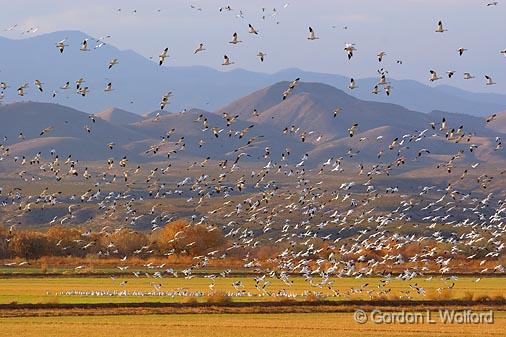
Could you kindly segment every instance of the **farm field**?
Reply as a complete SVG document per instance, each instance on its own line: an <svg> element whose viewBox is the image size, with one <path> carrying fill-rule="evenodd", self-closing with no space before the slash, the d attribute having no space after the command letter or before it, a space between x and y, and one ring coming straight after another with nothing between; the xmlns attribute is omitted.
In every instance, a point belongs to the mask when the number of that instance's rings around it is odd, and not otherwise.
<svg viewBox="0 0 506 337"><path fill-rule="evenodd" d="M183 337L244 336L242 337L257 336L287 337L303 335L307 337L347 336L352 337L384 336L388 337L405 336L428 337L437 336L452 337L503 336L506 328L506 312L495 312L495 323L484 326L480 324L418 324L414 325L398 324L376 324L372 323L360 324L353 321L352 313L284 314L201 314L179 315L100 316L0 318L0 337L21 336L30 337L41 336L68 337L92 335L98 337L114 337L118 336L143 337L176 336Z"/></svg>
<svg viewBox="0 0 506 337"><path fill-rule="evenodd" d="M332 278L332 290L326 285L318 286L319 279L313 279L312 285L300 277L290 277L294 284L288 285L278 279L266 279L269 283L263 291L255 288L254 276L226 277L217 277L213 282L209 277L197 276L190 279L178 278L149 278L126 275L113 278L109 277L18 277L0 278L0 304L16 303L21 304L61 304L167 302L183 302L189 298L194 298L202 302L211 291L210 284L214 283L213 292L229 292L234 302L266 301L279 301L286 294L297 300L307 300L308 291L321 294L327 300L407 299L418 300L450 300L457 299L476 300L487 296L491 299L504 298L506 291L504 287L504 277L485 277L476 282L478 277L461 277L454 279L444 279L439 276L417 278L407 281L400 280L393 278L385 287L380 288L381 278ZM385 297L379 294L380 289L391 289ZM415 287L424 289L425 295L420 294Z"/></svg>

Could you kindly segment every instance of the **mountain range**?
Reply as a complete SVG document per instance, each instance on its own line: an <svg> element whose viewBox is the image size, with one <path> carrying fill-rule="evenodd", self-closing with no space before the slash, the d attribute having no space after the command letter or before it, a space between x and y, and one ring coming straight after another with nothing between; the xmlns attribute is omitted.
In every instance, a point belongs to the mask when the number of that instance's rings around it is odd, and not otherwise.
<svg viewBox="0 0 506 337"><path fill-rule="evenodd" d="M46 158L52 149L62 158L70 155L77 160L102 160L126 156L133 161L144 162L170 159L201 160L205 158L234 161L240 156L247 161L264 161L269 159L278 164L283 153L289 163L298 163L306 154L312 163L317 164L330 158L346 158L357 163L390 163L400 157L417 161L416 165L446 161L460 152L459 159L474 162L482 161L504 163L505 157L500 147L501 139L506 133L506 112L498 113L494 121L487 123L485 118L436 110L429 113L417 112L395 104L361 100L327 84L300 82L284 101L281 96L290 82L277 82L234 101L212 112L192 108L182 113L161 113L155 110L143 116L117 108L111 108L93 115L59 104L35 102L19 102L0 106L0 134L3 138L2 157L32 156L39 152ZM349 130L353 124L357 124L354 136L349 137ZM448 127L440 131L444 118ZM341 111L334 117L335 107L340 107ZM422 159L417 153L425 148ZM449 137L452 129L457 136ZM457 135L465 135L458 142Z"/></svg>
<svg viewBox="0 0 506 337"><path fill-rule="evenodd" d="M60 31L24 39L16 40L0 37L0 62L1 66L0 80L11 86L4 91L4 104L21 100L15 89L25 83L30 84L23 99L60 104L89 113L96 113L112 106L138 114L143 114L158 109L161 96L172 90L173 95L167 109L173 111L194 108L213 111L252 92L281 81L289 81L299 77L306 82L317 82L330 85L343 90L348 94L360 99L401 105L411 110L427 113L433 110L439 110L478 116L485 116L506 109L506 95L487 93L474 93L445 85L431 86L411 80L401 80L389 79L392 90L390 97L384 94L372 95L371 88L378 82L377 78L356 79L359 88L352 90L347 89L350 78L338 75L310 72L292 68L269 74L235 68L226 72L203 66L184 67L172 65L169 58L165 67L131 50L120 50L108 44L94 50L94 38L78 31ZM75 81L82 77L90 90L86 98L76 94ZM55 43L65 38L68 45L63 54L59 53ZM91 50L86 52L78 50L83 39L90 39ZM43 92L39 92L33 84L35 79L43 81ZM108 70L108 62L116 57L120 62ZM102 91L110 81L114 90L108 92ZM60 89L68 80L71 84L71 89ZM53 90L57 96L52 97Z"/></svg>

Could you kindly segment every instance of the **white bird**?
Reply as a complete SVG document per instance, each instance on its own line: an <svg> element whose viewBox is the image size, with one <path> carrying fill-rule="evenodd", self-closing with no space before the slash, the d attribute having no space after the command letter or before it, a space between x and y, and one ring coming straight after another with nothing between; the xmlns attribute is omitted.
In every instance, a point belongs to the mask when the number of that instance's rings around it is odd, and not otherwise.
<svg viewBox="0 0 506 337"><path fill-rule="evenodd" d="M25 90L28 86L28 83L23 84L22 86L18 87L17 92L18 95L20 96L24 96L25 92Z"/></svg>
<svg viewBox="0 0 506 337"><path fill-rule="evenodd" d="M485 74L486 84L487 85L492 85L496 84L490 76L486 75Z"/></svg>
<svg viewBox="0 0 506 337"><path fill-rule="evenodd" d="M441 77L438 77L437 73L433 70L430 70L430 73L431 75L429 79L432 83L433 82L437 80L441 79Z"/></svg>
<svg viewBox="0 0 506 337"><path fill-rule="evenodd" d="M453 70L451 70L446 72L448 77L449 78L450 78L457 72Z"/></svg>
<svg viewBox="0 0 506 337"><path fill-rule="evenodd" d="M353 137L358 127L358 125L359 124L355 123L348 129L349 135L351 137Z"/></svg>
<svg viewBox="0 0 506 337"><path fill-rule="evenodd" d="M386 76L384 73L380 78L380 79L378 83L378 85L384 85L388 84L386 77Z"/></svg>
<svg viewBox="0 0 506 337"><path fill-rule="evenodd" d="M249 33L253 34L258 35L258 31L250 24L248 25L249 27Z"/></svg>
<svg viewBox="0 0 506 337"><path fill-rule="evenodd" d="M88 47L88 39L86 39L88 38L84 39L81 45L80 51L89 51L90 49Z"/></svg>
<svg viewBox="0 0 506 337"><path fill-rule="evenodd" d="M378 60L380 62L382 62L383 57L386 55L386 52L382 51L377 54Z"/></svg>
<svg viewBox="0 0 506 337"><path fill-rule="evenodd" d="M346 43L344 49L347 53L348 58L350 61L353 56L354 51L356 51L355 44L351 43Z"/></svg>
<svg viewBox="0 0 506 337"><path fill-rule="evenodd" d="M69 46L65 44L66 39L64 39L60 41L56 44L57 49L58 48L61 54L62 53L63 53L66 46Z"/></svg>
<svg viewBox="0 0 506 337"><path fill-rule="evenodd" d="M462 47L458 49L457 50L460 56L462 56L465 50L466 52L467 50L467 49Z"/></svg>
<svg viewBox="0 0 506 337"><path fill-rule="evenodd" d="M169 103L169 99L172 95L172 92L170 91L163 95L160 104L160 110L163 110L168 103Z"/></svg>
<svg viewBox="0 0 506 337"><path fill-rule="evenodd" d="M85 97L88 93L89 92L89 88L87 87L81 87L78 89L78 93L82 95L81 96Z"/></svg>
<svg viewBox="0 0 506 337"><path fill-rule="evenodd" d="M350 84L349 84L348 88L352 90L356 88L358 88L358 86L357 86L355 81L352 77L350 80Z"/></svg>
<svg viewBox="0 0 506 337"><path fill-rule="evenodd" d="M234 44L235 45L242 42L242 41L238 39L238 35L237 32L234 32L233 37L232 35L232 40L228 42L231 44Z"/></svg>
<svg viewBox="0 0 506 337"><path fill-rule="evenodd" d="M224 66L231 65L235 63L236 62L231 62L229 57L226 55L224 55L224 60L222 64Z"/></svg>
<svg viewBox="0 0 506 337"><path fill-rule="evenodd" d="M105 92L109 92L113 90L112 88L112 84L113 83L109 82L104 90Z"/></svg>
<svg viewBox="0 0 506 337"><path fill-rule="evenodd" d="M446 29L444 29L442 21L440 20L437 25L437 27L435 31L435 32L442 33L448 30Z"/></svg>
<svg viewBox="0 0 506 337"><path fill-rule="evenodd" d="M309 27L309 35L307 39L310 40L315 40L320 38L316 36L314 31L312 27Z"/></svg>
<svg viewBox="0 0 506 337"><path fill-rule="evenodd" d="M205 50L207 49L204 48L204 44L202 43L200 43L198 47L195 49L194 54L196 54Z"/></svg>
<svg viewBox="0 0 506 337"><path fill-rule="evenodd" d="M487 118L486 121L488 123L489 123L496 119L497 115L498 114L493 114Z"/></svg>
<svg viewBox="0 0 506 337"><path fill-rule="evenodd" d="M465 72L464 75L464 79L467 80L475 78L475 77L468 72Z"/></svg>
<svg viewBox="0 0 506 337"><path fill-rule="evenodd" d="M42 84L43 84L41 81L36 79L34 82L35 85L40 92L43 92Z"/></svg>
<svg viewBox="0 0 506 337"><path fill-rule="evenodd" d="M82 86L80 85L86 81L82 78L81 78L77 80L76 81L76 89L78 89Z"/></svg>
<svg viewBox="0 0 506 337"><path fill-rule="evenodd" d="M45 128L41 131L40 136L42 136L49 133L50 131L51 133L54 129L54 127L52 126L50 126Z"/></svg>
<svg viewBox="0 0 506 337"><path fill-rule="evenodd" d="M390 96L391 90L393 87L390 85L385 85L384 88L385 92L387 96Z"/></svg>
<svg viewBox="0 0 506 337"><path fill-rule="evenodd" d="M108 65L108 69L111 69L114 65L119 64L119 62L117 58L115 58L111 60Z"/></svg>
<svg viewBox="0 0 506 337"><path fill-rule="evenodd" d="M167 47L160 53L159 58L159 65L161 66L163 63L165 59L169 57L168 52L168 47Z"/></svg>
<svg viewBox="0 0 506 337"><path fill-rule="evenodd" d="M265 57L267 54L264 53L260 51L259 53L258 51L257 57L259 57L260 61L263 62Z"/></svg>

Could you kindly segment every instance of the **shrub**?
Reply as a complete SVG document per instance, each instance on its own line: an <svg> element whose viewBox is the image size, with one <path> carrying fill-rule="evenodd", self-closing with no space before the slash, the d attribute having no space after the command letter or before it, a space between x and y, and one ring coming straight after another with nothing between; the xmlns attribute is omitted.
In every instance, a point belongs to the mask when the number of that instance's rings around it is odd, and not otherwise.
<svg viewBox="0 0 506 337"><path fill-rule="evenodd" d="M197 304L198 302L197 298L195 297L185 297L182 299L182 303L189 304Z"/></svg>
<svg viewBox="0 0 506 337"><path fill-rule="evenodd" d="M227 293L223 292L215 292L207 297L207 303L219 304L230 303L232 302L232 297L230 297Z"/></svg>
<svg viewBox="0 0 506 337"><path fill-rule="evenodd" d="M474 297L474 293L470 292L471 291L468 291L464 292L464 294L461 299L465 301L472 301Z"/></svg>
<svg viewBox="0 0 506 337"><path fill-rule="evenodd" d="M321 301L325 299L322 295L319 295L313 292L311 292L307 294L305 298L305 301L310 302L317 302Z"/></svg>

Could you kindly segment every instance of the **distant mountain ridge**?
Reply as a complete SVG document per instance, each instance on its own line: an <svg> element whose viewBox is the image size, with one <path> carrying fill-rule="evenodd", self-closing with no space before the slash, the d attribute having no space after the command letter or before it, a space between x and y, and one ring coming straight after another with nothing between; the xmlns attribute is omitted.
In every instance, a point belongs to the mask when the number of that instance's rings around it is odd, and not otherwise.
<svg viewBox="0 0 506 337"><path fill-rule="evenodd" d="M210 111L215 110L254 91L281 81L290 81L297 77L307 82L319 82L333 86L361 99L398 104L415 111L427 112L439 110L483 116L506 109L506 95L468 92L460 89L447 86L432 87L415 81L389 79L392 87L392 95L388 97L383 93L376 95L371 94L371 89L377 82L376 78L356 79L359 86L356 90L347 90L349 78L339 75L310 72L292 68L269 74L237 69L222 71L202 66L181 67L171 65L161 66L131 50L120 50L107 44L98 49L87 52L78 51L83 39L92 37L78 31L60 31L14 41L0 36L0 62L2 69L0 80L7 82L10 86L4 93L4 103L10 103L25 99L62 104L89 113L97 113L111 106L136 113L156 110L163 94L169 91L174 92L167 110L180 111L194 107ZM75 93L75 80L83 78L90 91L86 98ZM69 45L61 55L55 47L55 43L66 38ZM25 83L30 84L23 99L16 95L16 88ZM35 78L43 81L44 93L40 92L32 85ZM109 70L107 66L111 58L117 58L120 63ZM112 82L113 92L102 91L108 82ZM64 90L59 88L67 81L71 82L71 89ZM51 97L53 90L57 91L56 98Z"/></svg>

